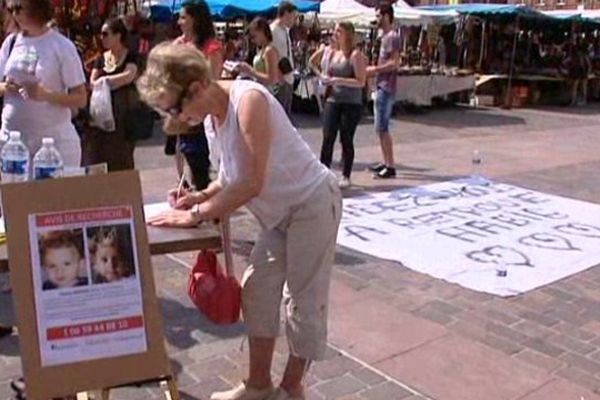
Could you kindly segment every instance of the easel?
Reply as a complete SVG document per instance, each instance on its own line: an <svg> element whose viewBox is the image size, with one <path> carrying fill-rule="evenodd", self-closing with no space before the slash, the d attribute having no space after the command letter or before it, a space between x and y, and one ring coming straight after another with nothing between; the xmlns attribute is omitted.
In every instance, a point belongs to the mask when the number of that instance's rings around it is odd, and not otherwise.
<svg viewBox="0 0 600 400"><path fill-rule="evenodd" d="M159 383L167 400L181 400L164 346L162 319L159 308L151 265L147 234L144 223L141 183L137 172L129 171L114 174L67 178L37 182L2 185L1 193L7 231L9 260L11 264L24 267L11 269L11 283L17 316L23 369L28 400L45 400L49 398L77 394L77 400L110 400L110 392L113 388L148 383ZM39 218L70 213L83 217L98 210L125 210L126 217L116 217L116 221L125 218L132 227L126 236L130 237L133 256L137 261L133 282L139 282L139 310L132 319L121 317L115 321L124 323L123 329L133 329L139 350L119 353L109 357L109 347L101 348L100 356L57 363L43 363L43 354L49 354L48 346L42 347L40 339L49 340L52 326L37 326L36 301L43 297L40 291L35 268L41 268L35 261L39 256L35 248L38 239L31 241L36 231L32 230ZM110 321L94 317L83 325L102 327L100 333L94 331L93 335L102 335ZM92 292L84 288L90 296L103 287L92 286ZM99 396L92 397L92 390L99 390ZM66 219L58 225L69 223ZM68 350L63 355L69 356Z"/></svg>
<svg viewBox="0 0 600 400"><path fill-rule="evenodd" d="M158 383L162 390L163 391L165 400L180 400L180 398L175 379L173 376L169 376L159 379L154 379L136 383L133 385L141 385L145 384ZM78 400L110 400L110 392L111 388L106 388L101 390L99 399L90 398L85 394L80 398L78 393Z"/></svg>

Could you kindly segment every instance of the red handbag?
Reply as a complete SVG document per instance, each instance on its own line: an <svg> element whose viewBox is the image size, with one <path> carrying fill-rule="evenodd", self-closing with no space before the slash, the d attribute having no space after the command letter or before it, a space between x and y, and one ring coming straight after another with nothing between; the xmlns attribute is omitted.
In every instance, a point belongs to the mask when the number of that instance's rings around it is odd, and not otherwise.
<svg viewBox="0 0 600 400"><path fill-rule="evenodd" d="M199 253L196 263L190 274L188 282L188 295L199 310L213 323L223 325L237 323L240 317L241 297L241 287L233 272L233 266L230 241L229 224L229 218L223 218L220 224L225 262L225 269L221 267L214 251L204 250Z"/></svg>

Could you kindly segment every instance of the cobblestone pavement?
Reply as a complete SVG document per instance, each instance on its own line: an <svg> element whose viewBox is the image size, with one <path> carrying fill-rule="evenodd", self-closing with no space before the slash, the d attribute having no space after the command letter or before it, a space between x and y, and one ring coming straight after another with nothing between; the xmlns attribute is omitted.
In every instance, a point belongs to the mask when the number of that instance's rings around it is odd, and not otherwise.
<svg viewBox="0 0 600 400"><path fill-rule="evenodd" d="M309 399L555 400L600 400L600 268L593 268L520 296L504 299L472 291L408 270L397 263L381 260L340 247L337 254L331 294L330 343L327 360L311 367L307 381ZM378 160L379 149L367 117L357 133L357 158L354 189L347 195L443 181L468 173L471 151L481 149L487 174L496 180L592 202L600 202L599 106L594 105L578 109L557 108L536 110L441 109L422 114L399 114L394 129L400 176L396 181L373 181L363 170L368 163ZM218 329L196 312L183 291L194 254L179 254L153 258L164 318L167 347L184 399L207 399L211 391L229 388L244 378L247 365L247 345L242 347L243 325ZM136 153L147 201L158 201L175 178L170 161L161 155L160 140L141 146ZM8 380L20 373L17 337L0 340L0 399L9 399ZM239 213L234 224L236 265L240 274L257 228L247 213ZM317 118L299 117L301 132L315 151L321 142ZM114 399L151 399L160 396L156 387L130 388L115 390ZM275 378L281 374L287 356L285 338L279 340L274 365Z"/></svg>

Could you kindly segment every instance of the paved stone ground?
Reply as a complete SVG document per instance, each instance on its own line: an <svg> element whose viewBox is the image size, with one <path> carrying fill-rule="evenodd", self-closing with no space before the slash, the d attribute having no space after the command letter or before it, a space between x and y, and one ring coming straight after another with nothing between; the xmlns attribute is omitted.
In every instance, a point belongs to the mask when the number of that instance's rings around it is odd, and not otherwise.
<svg viewBox="0 0 600 400"><path fill-rule="evenodd" d="M397 263L380 260L339 247L337 255L331 294L330 345L327 361L314 365L307 378L308 399L331 399L542 400L600 400L600 268L594 268L526 294L506 299L475 292L408 270ZM379 150L367 117L357 134L356 186L347 195L448 180L469 172L471 151L476 148L483 153L486 173L494 179L551 193L600 203L599 105L577 109L553 108L539 110L441 109L422 114L398 114L394 134L401 175L394 181L374 181L362 170L369 163L378 159ZM183 290L193 253L154 258L168 349L184 399L206 399L213 390L229 388L244 377L247 361L247 346L241 350L244 331L241 325L223 329L209 324L193 309ZM158 139L140 148L136 153L148 202L160 200L167 187L176 180L168 159L162 157ZM20 373L17 340L15 336L0 341L0 400L9 398L8 380ZM240 273L257 227L248 214L241 213L235 223L236 264ZM302 133L316 152L321 141L317 118L299 117ZM149 399L159 396L155 387L118 389L114 399ZM282 371L286 355L285 339L279 341L274 366L276 378Z"/></svg>

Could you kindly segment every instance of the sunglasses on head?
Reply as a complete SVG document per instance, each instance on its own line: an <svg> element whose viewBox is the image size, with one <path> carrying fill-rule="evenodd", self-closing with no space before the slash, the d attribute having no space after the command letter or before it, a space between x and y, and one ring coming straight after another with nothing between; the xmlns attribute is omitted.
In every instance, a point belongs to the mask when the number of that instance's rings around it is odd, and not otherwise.
<svg viewBox="0 0 600 400"><path fill-rule="evenodd" d="M10 14L19 14L23 9L23 8L21 4L14 4L12 5L7 5L6 7L6 11Z"/></svg>

